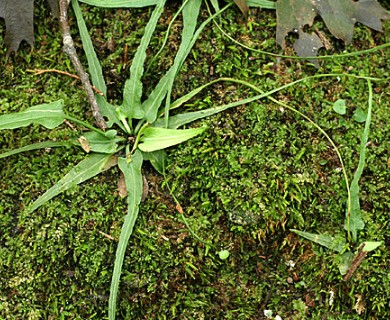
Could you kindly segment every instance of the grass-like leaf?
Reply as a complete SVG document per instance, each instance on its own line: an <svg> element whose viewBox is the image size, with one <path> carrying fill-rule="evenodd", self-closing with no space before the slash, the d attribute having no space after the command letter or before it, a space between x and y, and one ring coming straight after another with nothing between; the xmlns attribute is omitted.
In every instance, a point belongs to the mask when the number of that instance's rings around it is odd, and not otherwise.
<svg viewBox="0 0 390 320"><path fill-rule="evenodd" d="M138 146L139 149L144 152L152 152L158 150L164 149L188 140L195 136L200 134L205 131L207 127L203 127L197 128L180 130L172 129L160 128L152 127L148 127L142 131L142 136L140 139L141 142Z"/></svg>
<svg viewBox="0 0 390 320"><path fill-rule="evenodd" d="M367 115L364 128L361 139L360 150L359 163L350 186L350 203L347 204L347 209L345 222L344 226L345 230L352 233L352 241L355 242L357 241L357 231L364 229L364 223L362 219L360 206L359 195L359 180L362 175L363 170L365 165L365 154L366 152L370 126L371 121L372 105L373 94L371 81L367 80L369 92L368 108Z"/></svg>
<svg viewBox="0 0 390 320"><path fill-rule="evenodd" d="M136 8L150 6L155 5L157 4L159 0L80 0L80 2L83 2L92 5L100 7L111 8Z"/></svg>
<svg viewBox="0 0 390 320"><path fill-rule="evenodd" d="M166 94L170 92L176 75L190 51L192 47L193 39L196 27L197 20L199 13L201 2L200 0L193 0L185 4L183 11L183 30L181 34L181 43L178 51L175 57L174 63L157 85L142 106L145 111L145 118L150 124L156 120L159 108Z"/></svg>
<svg viewBox="0 0 390 320"><path fill-rule="evenodd" d="M48 104L43 104L28 108L26 110L19 112L10 114L0 115L0 130L9 129L13 129L27 126L33 124L38 124L43 126L49 129L53 129L59 125L63 122L66 116L63 112L63 107L64 103L63 100L59 100Z"/></svg>
<svg viewBox="0 0 390 320"><path fill-rule="evenodd" d="M258 7L266 9L276 9L276 1L262 0L247 0L247 5L250 7Z"/></svg>
<svg viewBox="0 0 390 320"><path fill-rule="evenodd" d="M85 181L108 169L116 164L116 157L112 155L108 154L93 154L87 158L83 160L78 164L67 174L53 186L48 190L26 209L30 213L60 193Z"/></svg>
<svg viewBox="0 0 390 320"><path fill-rule="evenodd" d="M294 229L289 229L293 232L309 240L319 244L326 247L327 248L335 251L340 253L346 249L347 244L345 238L341 236L335 237L329 236L331 235L319 234L315 234Z"/></svg>
<svg viewBox="0 0 390 320"><path fill-rule="evenodd" d="M61 147L69 147L73 145L73 143L71 142L65 141L59 142L45 141L47 142L43 142L32 144L5 152L1 154L0 155L0 159L3 158L13 155L25 152L30 151L48 148Z"/></svg>
<svg viewBox="0 0 390 320"><path fill-rule="evenodd" d="M144 70L144 64L146 57L146 51L160 16L163 11L166 0L160 0L156 6L148 23L145 29L145 32L138 47L132 62L130 70L130 77L125 84L123 96L123 103L120 108L125 115L130 119L139 119L143 118L144 114L141 103L141 99L143 86L141 80Z"/></svg>
<svg viewBox="0 0 390 320"><path fill-rule="evenodd" d="M126 216L122 227L118 245L116 252L116 255L110 291L108 316L110 320L114 320L116 312L116 302L122 266L127 245L133 230L136 219L138 215L140 201L141 203L143 188L143 182L141 170L143 160L142 153L138 150L137 149L131 157L130 163L126 158L118 158L118 165L120 169L124 174L126 187L128 191L127 202L128 208L128 212Z"/></svg>
<svg viewBox="0 0 390 320"><path fill-rule="evenodd" d="M124 128L115 111L115 107L106 101L106 96L107 90L101 66L95 51L84 20L82 14L80 7L77 0L72 0L72 4L74 12L76 17L81 39L88 63L89 71L93 85L102 92L104 96L98 95L96 93L96 99L100 109L102 115L108 118L107 125L109 128L115 123L124 130Z"/></svg>

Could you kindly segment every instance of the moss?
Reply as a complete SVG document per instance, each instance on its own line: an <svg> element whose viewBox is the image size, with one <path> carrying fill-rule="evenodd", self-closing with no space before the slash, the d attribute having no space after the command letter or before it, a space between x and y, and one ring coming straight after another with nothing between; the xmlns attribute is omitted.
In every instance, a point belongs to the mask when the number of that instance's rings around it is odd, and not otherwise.
<svg viewBox="0 0 390 320"><path fill-rule="evenodd" d="M315 128L297 115L266 100L248 104L204 120L209 128L203 135L170 150L166 182L150 168L144 169L150 184L150 195L142 205L138 221L127 251L120 290L118 313L122 319L248 319L261 318L266 308L286 319L360 319L355 306L364 306L364 317L389 318L389 280L387 269L389 239L388 210L389 173L388 82L375 83L375 103L366 168L361 183L361 202L366 226L359 239L384 241L384 245L366 258L348 283L342 281L334 253L291 234L290 228L331 234L342 233L346 194L337 158L328 143ZM118 197L116 187L118 172L114 169L58 196L29 216L22 210L85 156L81 151L72 148L37 151L0 160L0 223L2 231L0 238L0 316L5 319L105 319L116 245L126 208L124 200ZM345 72L389 78L388 53L379 51L366 56L322 61L318 71L302 61L284 60L279 64L268 56L237 47L221 35L215 26L210 25L204 32L175 83L174 96L178 97L199 85L221 76L229 76L248 81L266 91L300 78L318 73ZM36 104L64 98L67 112L93 123L83 91L78 82L61 75L47 73L36 77L26 69L51 68L71 70L69 61L62 51L59 31L45 9L36 11L36 42L33 50L25 46L7 63L1 58L0 101L1 113L14 112ZM339 147L351 178L358 162L359 139L363 126L351 118L355 108L367 108L368 91L365 81L349 78L335 79L325 78L305 82L278 93L275 97L302 111L327 131ZM108 82L110 99L119 101L134 50L150 13L149 9L127 10L106 10L83 6ZM254 9L247 29L240 21L239 11L231 9L224 14L222 26L238 39L253 47L278 52L275 42L275 12ZM36 127L1 132L0 141L1 151L48 139L66 139L77 134L65 124L52 132ZM187 110L197 110L254 95L249 89L237 84L216 84L185 105ZM181 29L180 19L169 37L168 46L143 77L149 91L172 62L172 53ZM384 35L360 27L356 28L354 46L346 49L353 51L388 42L390 24L386 23ZM166 188L168 182L183 207L192 230L216 247L211 249L194 239L176 212L174 203ZM332 111L332 103L340 98L347 99L347 113L343 118ZM161 43L161 34L152 39L149 55L156 53ZM230 259L221 261L214 250L229 249ZM172 13L171 9L160 21L162 35ZM0 53L4 57L5 48L1 44Z"/></svg>

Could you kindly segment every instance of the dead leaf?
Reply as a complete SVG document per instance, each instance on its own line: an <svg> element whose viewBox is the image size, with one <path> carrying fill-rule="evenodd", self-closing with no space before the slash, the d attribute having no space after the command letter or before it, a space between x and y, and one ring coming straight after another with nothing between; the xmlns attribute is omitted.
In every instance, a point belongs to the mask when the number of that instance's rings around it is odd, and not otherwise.
<svg viewBox="0 0 390 320"><path fill-rule="evenodd" d="M34 6L34 0L0 0L0 18L5 18L6 32L4 41L6 46L8 49L7 56L12 52L17 50L22 40L26 40L32 47L34 40L33 22ZM57 0L48 0L52 10L53 15L57 18L59 13L58 2Z"/></svg>
<svg viewBox="0 0 390 320"><path fill-rule="evenodd" d="M322 47L324 46L320 38L314 33L309 34L304 32L300 31L299 35L300 35L294 45L294 48L298 56L307 57L313 56L317 56L318 50ZM306 59L309 61L314 64L318 69L319 66L318 59Z"/></svg>
<svg viewBox="0 0 390 320"><path fill-rule="evenodd" d="M366 308L365 307L365 303L364 303L362 295L357 294L354 296L358 299L356 299L356 303L354 307L354 308L358 314L359 315L360 315L365 312Z"/></svg>
<svg viewBox="0 0 390 320"><path fill-rule="evenodd" d="M382 20L388 20L390 16L384 8L375 0L362 0L358 1L350 0L278 0L276 5L277 21L276 42L284 49L286 45L285 38L291 31L297 33L299 37L294 46L296 51L299 56L311 56L316 55L319 48L324 46L322 41L316 34L309 34L304 31L305 26L312 26L314 19L317 15L321 16L330 32L337 38L343 40L347 45L352 42L354 26L357 22L361 23L377 31L382 31Z"/></svg>
<svg viewBox="0 0 390 320"><path fill-rule="evenodd" d="M125 182L125 178L123 172L121 172L120 177L118 181L118 187L117 185L118 191L119 196L123 198L127 196L127 190Z"/></svg>
<svg viewBox="0 0 390 320"><path fill-rule="evenodd" d="M246 2L246 0L234 0L235 3L239 8L244 16L244 17L247 21L248 16L248 12L249 10L248 6Z"/></svg>
<svg viewBox="0 0 390 320"><path fill-rule="evenodd" d="M80 144L83 150L88 153L91 151L90 145L88 141L84 136L79 136L81 137L76 140L80 143Z"/></svg>

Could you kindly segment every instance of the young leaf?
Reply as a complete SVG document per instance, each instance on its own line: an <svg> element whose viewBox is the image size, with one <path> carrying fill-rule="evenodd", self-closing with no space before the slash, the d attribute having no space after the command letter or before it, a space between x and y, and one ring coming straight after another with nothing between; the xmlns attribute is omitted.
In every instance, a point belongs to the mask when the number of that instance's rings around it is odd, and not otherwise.
<svg viewBox="0 0 390 320"><path fill-rule="evenodd" d="M221 260L226 260L229 256L230 254L228 250L222 250L218 252L218 255Z"/></svg>
<svg viewBox="0 0 390 320"><path fill-rule="evenodd" d="M345 115L346 111L346 104L344 99L338 99L333 105L333 110L337 113L341 115Z"/></svg>
<svg viewBox="0 0 390 320"><path fill-rule="evenodd" d="M142 131L142 136L140 139L141 142L138 146L139 149L144 152L150 152L167 148L185 141L191 139L191 138L204 132L207 127L203 127L197 128L180 130L160 128L149 127Z"/></svg>
<svg viewBox="0 0 390 320"><path fill-rule="evenodd" d="M140 119L144 116L144 112L141 106L142 86L141 78L144 71L144 64L146 57L146 51L156 26L159 18L163 11L166 0L160 0L154 10L150 19L149 20L139 46L133 59L130 70L130 77L125 84L123 96L123 103L120 107L123 113L125 113L129 119Z"/></svg>
<svg viewBox="0 0 390 320"><path fill-rule="evenodd" d="M362 251L365 252L369 252L374 250L380 246L382 245L382 241L376 242L371 242L365 241L367 242L363 242L362 245L364 244L364 247Z"/></svg>
<svg viewBox="0 0 390 320"><path fill-rule="evenodd" d="M337 252L341 252L345 250L346 246L346 239L341 236L333 237L328 235L322 234L315 234L297 230L295 229L289 229L293 232L311 241L319 244Z"/></svg>
<svg viewBox="0 0 390 320"><path fill-rule="evenodd" d="M170 92L176 75L178 71L181 67L185 59L188 55L194 43L194 34L199 13L201 2L200 0L192 0L186 4L183 10L183 29L181 35L181 41L180 46L175 58L174 63L157 85L142 106L145 111L145 118L147 122L152 123L156 120L159 108L166 94Z"/></svg>
<svg viewBox="0 0 390 320"><path fill-rule="evenodd" d="M361 123L365 122L367 118L367 114L362 108L358 108L354 111L353 115L353 119L358 122Z"/></svg>
<svg viewBox="0 0 390 320"><path fill-rule="evenodd" d="M370 126L371 121L372 103L373 94L372 89L371 81L367 80L369 92L368 109L367 113L367 117L361 139L359 161L357 168L350 186L350 203L347 204L346 219L345 217L344 229L352 233L352 241L355 242L357 241L357 231L364 229L364 224L361 213L359 197L359 180L362 175L365 164L365 154L366 152Z"/></svg>
<svg viewBox="0 0 390 320"><path fill-rule="evenodd" d="M337 257L337 261L339 268L340 273L341 275L345 275L348 271L351 265L354 255L351 251L347 251Z"/></svg>
<svg viewBox="0 0 390 320"><path fill-rule="evenodd" d="M20 112L11 114L0 115L0 130L9 129L13 129L27 126L31 124L38 124L43 126L49 129L53 129L62 123L66 117L62 109L64 104L63 100L59 100L52 103L47 104L43 104L32 107Z"/></svg>
<svg viewBox="0 0 390 320"><path fill-rule="evenodd" d="M54 197L62 192L83 182L116 165L116 157L112 155L108 154L92 154L87 158L83 160L78 164L67 174L53 186L48 190L26 209L30 213Z"/></svg>
<svg viewBox="0 0 390 320"><path fill-rule="evenodd" d="M130 162L125 158L118 158L118 165L120 169L124 174L126 187L128 194L127 198L128 212L126 216L122 227L118 245L116 252L116 255L110 291L108 316L110 320L114 320L116 313L116 302L120 278L126 248L134 227L135 222L138 215L139 207L142 198L143 188L143 182L141 170L143 160L142 157L142 153L138 149L131 157Z"/></svg>

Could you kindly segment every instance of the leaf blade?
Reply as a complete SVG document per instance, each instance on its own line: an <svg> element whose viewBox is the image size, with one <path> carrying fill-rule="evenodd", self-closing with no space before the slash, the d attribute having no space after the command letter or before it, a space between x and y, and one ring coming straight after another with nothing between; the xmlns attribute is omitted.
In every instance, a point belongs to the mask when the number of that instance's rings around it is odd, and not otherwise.
<svg viewBox="0 0 390 320"><path fill-rule="evenodd" d="M206 127L187 129L181 130L161 128L152 127L148 127L143 131L143 135L140 139L141 142L138 146L139 149L144 152L151 152L164 149L169 147L180 143L190 139L202 133L206 130Z"/></svg>
<svg viewBox="0 0 390 320"><path fill-rule="evenodd" d="M124 174L126 187L128 192L127 199L128 211L123 224L117 248L113 274L111 283L110 292L108 314L110 320L114 320L116 313L116 302L122 268L126 248L134 227L135 222L139 211L139 207L142 197L142 189L143 183L141 169L143 160L141 151L136 150L136 151L131 157L131 162L128 162L126 158L118 158L118 164L119 168L122 172Z"/></svg>
<svg viewBox="0 0 390 320"><path fill-rule="evenodd" d="M32 212L51 199L62 192L83 182L110 168L111 167L116 164L115 157L111 155L103 154L92 154L92 155L78 163L75 167L72 168L68 174L67 174L35 201L27 208L28 213Z"/></svg>
<svg viewBox="0 0 390 320"><path fill-rule="evenodd" d="M142 105L145 112L145 118L147 122L152 123L156 120L159 108L165 96L170 94L176 74L181 67L185 59L188 55L194 43L194 37L195 39L199 36L195 34L196 24L199 13L201 2L200 0L194 0L196 1L191 1L186 4L183 10L183 30L180 37L182 37L179 49L174 59L174 63L157 85Z"/></svg>
<svg viewBox="0 0 390 320"><path fill-rule="evenodd" d="M326 247L327 248L333 250L337 252L342 252L346 247L346 242L345 238L341 236L333 237L329 235L323 234L317 234L301 231L295 229L291 229L289 230L311 241Z"/></svg>
<svg viewBox="0 0 390 320"><path fill-rule="evenodd" d="M49 129L53 129L62 123L66 117L63 111L63 107L64 103L62 99L54 102L46 104L43 104L27 108L26 110L19 112L10 114L0 115L0 130L9 129L13 129L27 126L32 124L36 124L41 125Z"/></svg>
<svg viewBox="0 0 390 320"><path fill-rule="evenodd" d="M84 51L87 59L89 71L91 78L92 83L96 88L102 92L104 96L96 94L95 95L100 110L103 116L109 119L106 123L108 127L112 127L114 123L124 130L125 130L115 111L115 107L109 103L107 101L105 97L107 94L107 90L101 66L98 58L95 51L84 20L82 14L78 1L72 0L72 6L75 13L76 19L78 26L83 46Z"/></svg>
<svg viewBox="0 0 390 320"><path fill-rule="evenodd" d="M145 32L137 49L130 68L130 78L125 83L123 95L123 102L120 108L124 114L126 114L129 119L141 119L145 115L141 104L141 100L143 87L141 80L144 70L144 64L146 57L146 50L149 44L159 18L163 11L166 0L159 0L145 29Z"/></svg>
<svg viewBox="0 0 390 320"><path fill-rule="evenodd" d="M137 8L155 5L158 3L158 0L80 0L80 2L95 6L107 8Z"/></svg>

